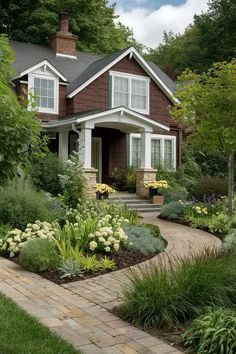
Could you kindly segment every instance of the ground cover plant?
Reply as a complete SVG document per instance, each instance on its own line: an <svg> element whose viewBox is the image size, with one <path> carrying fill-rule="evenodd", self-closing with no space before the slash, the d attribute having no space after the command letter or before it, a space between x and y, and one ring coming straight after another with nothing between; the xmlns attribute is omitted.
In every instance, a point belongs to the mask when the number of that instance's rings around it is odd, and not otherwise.
<svg viewBox="0 0 236 354"><path fill-rule="evenodd" d="M0 310L1 314L0 329L0 352L2 353L37 354L78 354L82 353L71 346L71 345L60 338L53 333L47 328L41 324L37 320L30 316L13 302L0 293Z"/></svg>

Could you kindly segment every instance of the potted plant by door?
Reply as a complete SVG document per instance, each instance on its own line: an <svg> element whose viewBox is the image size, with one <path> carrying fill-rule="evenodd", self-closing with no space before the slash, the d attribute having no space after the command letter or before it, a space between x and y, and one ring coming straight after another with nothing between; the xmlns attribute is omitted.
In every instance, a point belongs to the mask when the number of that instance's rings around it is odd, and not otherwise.
<svg viewBox="0 0 236 354"><path fill-rule="evenodd" d="M96 195L96 199L102 200L103 199L108 199L109 195L110 194L116 192L116 190L106 184L98 183L95 185Z"/></svg>
<svg viewBox="0 0 236 354"><path fill-rule="evenodd" d="M168 182L165 180L160 180L158 181L152 181L144 183L145 188L149 188L149 193L150 199L151 199L153 204L158 204L163 205L164 203L164 197L161 192L162 189L167 189L168 187Z"/></svg>
<svg viewBox="0 0 236 354"><path fill-rule="evenodd" d="M131 166L126 169L126 183L127 189L129 193L135 193L136 191L136 171L135 167Z"/></svg>

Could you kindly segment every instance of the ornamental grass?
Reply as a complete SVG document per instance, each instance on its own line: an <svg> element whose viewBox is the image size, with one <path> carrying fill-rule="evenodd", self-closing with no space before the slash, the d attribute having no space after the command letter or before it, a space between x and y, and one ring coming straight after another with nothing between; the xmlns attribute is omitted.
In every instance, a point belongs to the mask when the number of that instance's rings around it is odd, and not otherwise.
<svg viewBox="0 0 236 354"><path fill-rule="evenodd" d="M213 306L232 308L236 305L236 264L234 255L220 255L215 252L210 252L206 251L200 255L195 255L190 259L180 259L178 264L167 266L163 265L153 266L147 269L130 273L128 285L124 289L124 303L120 309L120 313L122 317L136 325L148 328L161 328L170 329L189 320L193 319L202 314L207 306Z"/></svg>

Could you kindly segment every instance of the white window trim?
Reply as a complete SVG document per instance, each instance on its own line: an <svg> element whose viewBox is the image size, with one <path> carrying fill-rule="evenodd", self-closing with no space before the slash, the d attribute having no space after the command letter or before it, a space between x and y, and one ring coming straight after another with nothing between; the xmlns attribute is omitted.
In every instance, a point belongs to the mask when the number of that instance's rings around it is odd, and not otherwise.
<svg viewBox="0 0 236 354"><path fill-rule="evenodd" d="M59 112L59 82L58 77L54 77L46 74L30 73L28 76L28 83L29 87L28 88L32 93L34 96L34 79L37 78L42 79L53 80L54 82L54 108L42 107L37 107L39 113L45 113L54 114L58 114ZM32 107L28 107L29 111L31 108Z"/></svg>
<svg viewBox="0 0 236 354"><path fill-rule="evenodd" d="M145 114L149 114L150 112L150 87L149 89L150 83L150 79L149 77L131 74L123 73L122 72L110 71L109 74L111 77L112 92L111 95L111 107L114 108L114 77L117 77L124 78L128 79L128 93L129 99L128 108L140 113ZM132 78L144 81L147 83L146 87L147 107L145 110L131 108L131 80Z"/></svg>
<svg viewBox="0 0 236 354"><path fill-rule="evenodd" d="M177 170L176 169L176 136L170 135L166 135L153 134L151 135L151 139L161 140L160 141L161 157L161 161L164 166L164 140L172 140L173 142L172 146L173 160L173 169L169 171ZM129 159L130 167L132 164L132 142L133 138L140 138L141 140L141 134L135 133L131 133L130 136L130 144Z"/></svg>

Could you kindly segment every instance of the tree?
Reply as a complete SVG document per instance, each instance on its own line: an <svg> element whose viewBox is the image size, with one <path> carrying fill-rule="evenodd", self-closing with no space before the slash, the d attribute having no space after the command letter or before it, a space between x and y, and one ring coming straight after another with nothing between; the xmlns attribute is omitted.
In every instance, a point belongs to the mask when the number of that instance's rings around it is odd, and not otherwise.
<svg viewBox="0 0 236 354"><path fill-rule="evenodd" d="M207 12L194 17L194 23L186 28L185 32L181 35L179 34L175 35L172 33L164 34L164 41L156 49L152 50L148 56L152 60L175 79L177 75L181 74L186 68L192 69L193 71L198 73L206 71L214 62L229 61L233 59L236 55L236 4L235 0L209 0L209 8Z"/></svg>
<svg viewBox="0 0 236 354"><path fill-rule="evenodd" d="M236 151L236 59L229 62L215 63L206 73L200 74L195 74L189 70L184 73L179 79L185 81L185 85L181 85L176 92L181 103L176 104L171 111L172 116L178 121L186 125L191 131L189 138L193 145L198 149L207 153L217 153L223 158L227 159L228 165L228 211L231 216L233 212L234 169L234 159Z"/></svg>
<svg viewBox="0 0 236 354"><path fill-rule="evenodd" d="M0 35L0 186L5 184L8 180L13 178L18 172L18 168L25 169L29 163L32 155L38 151L40 141L39 122L36 118L36 112L27 110L25 104L20 104L13 90L12 81L14 73L11 64L13 61L13 53L10 47L6 36Z"/></svg>
<svg viewBox="0 0 236 354"><path fill-rule="evenodd" d="M70 29L72 33L78 36L77 47L80 50L101 53L109 53L113 51L119 50L132 44L139 45L134 39L132 31L120 23L116 24L114 20L118 17L115 14L115 5L109 6L107 0L12 0L1 0L0 7L0 32L8 34L10 39L38 44L48 45L50 43L52 36L58 29L58 17L61 11L66 11L70 16Z"/></svg>

